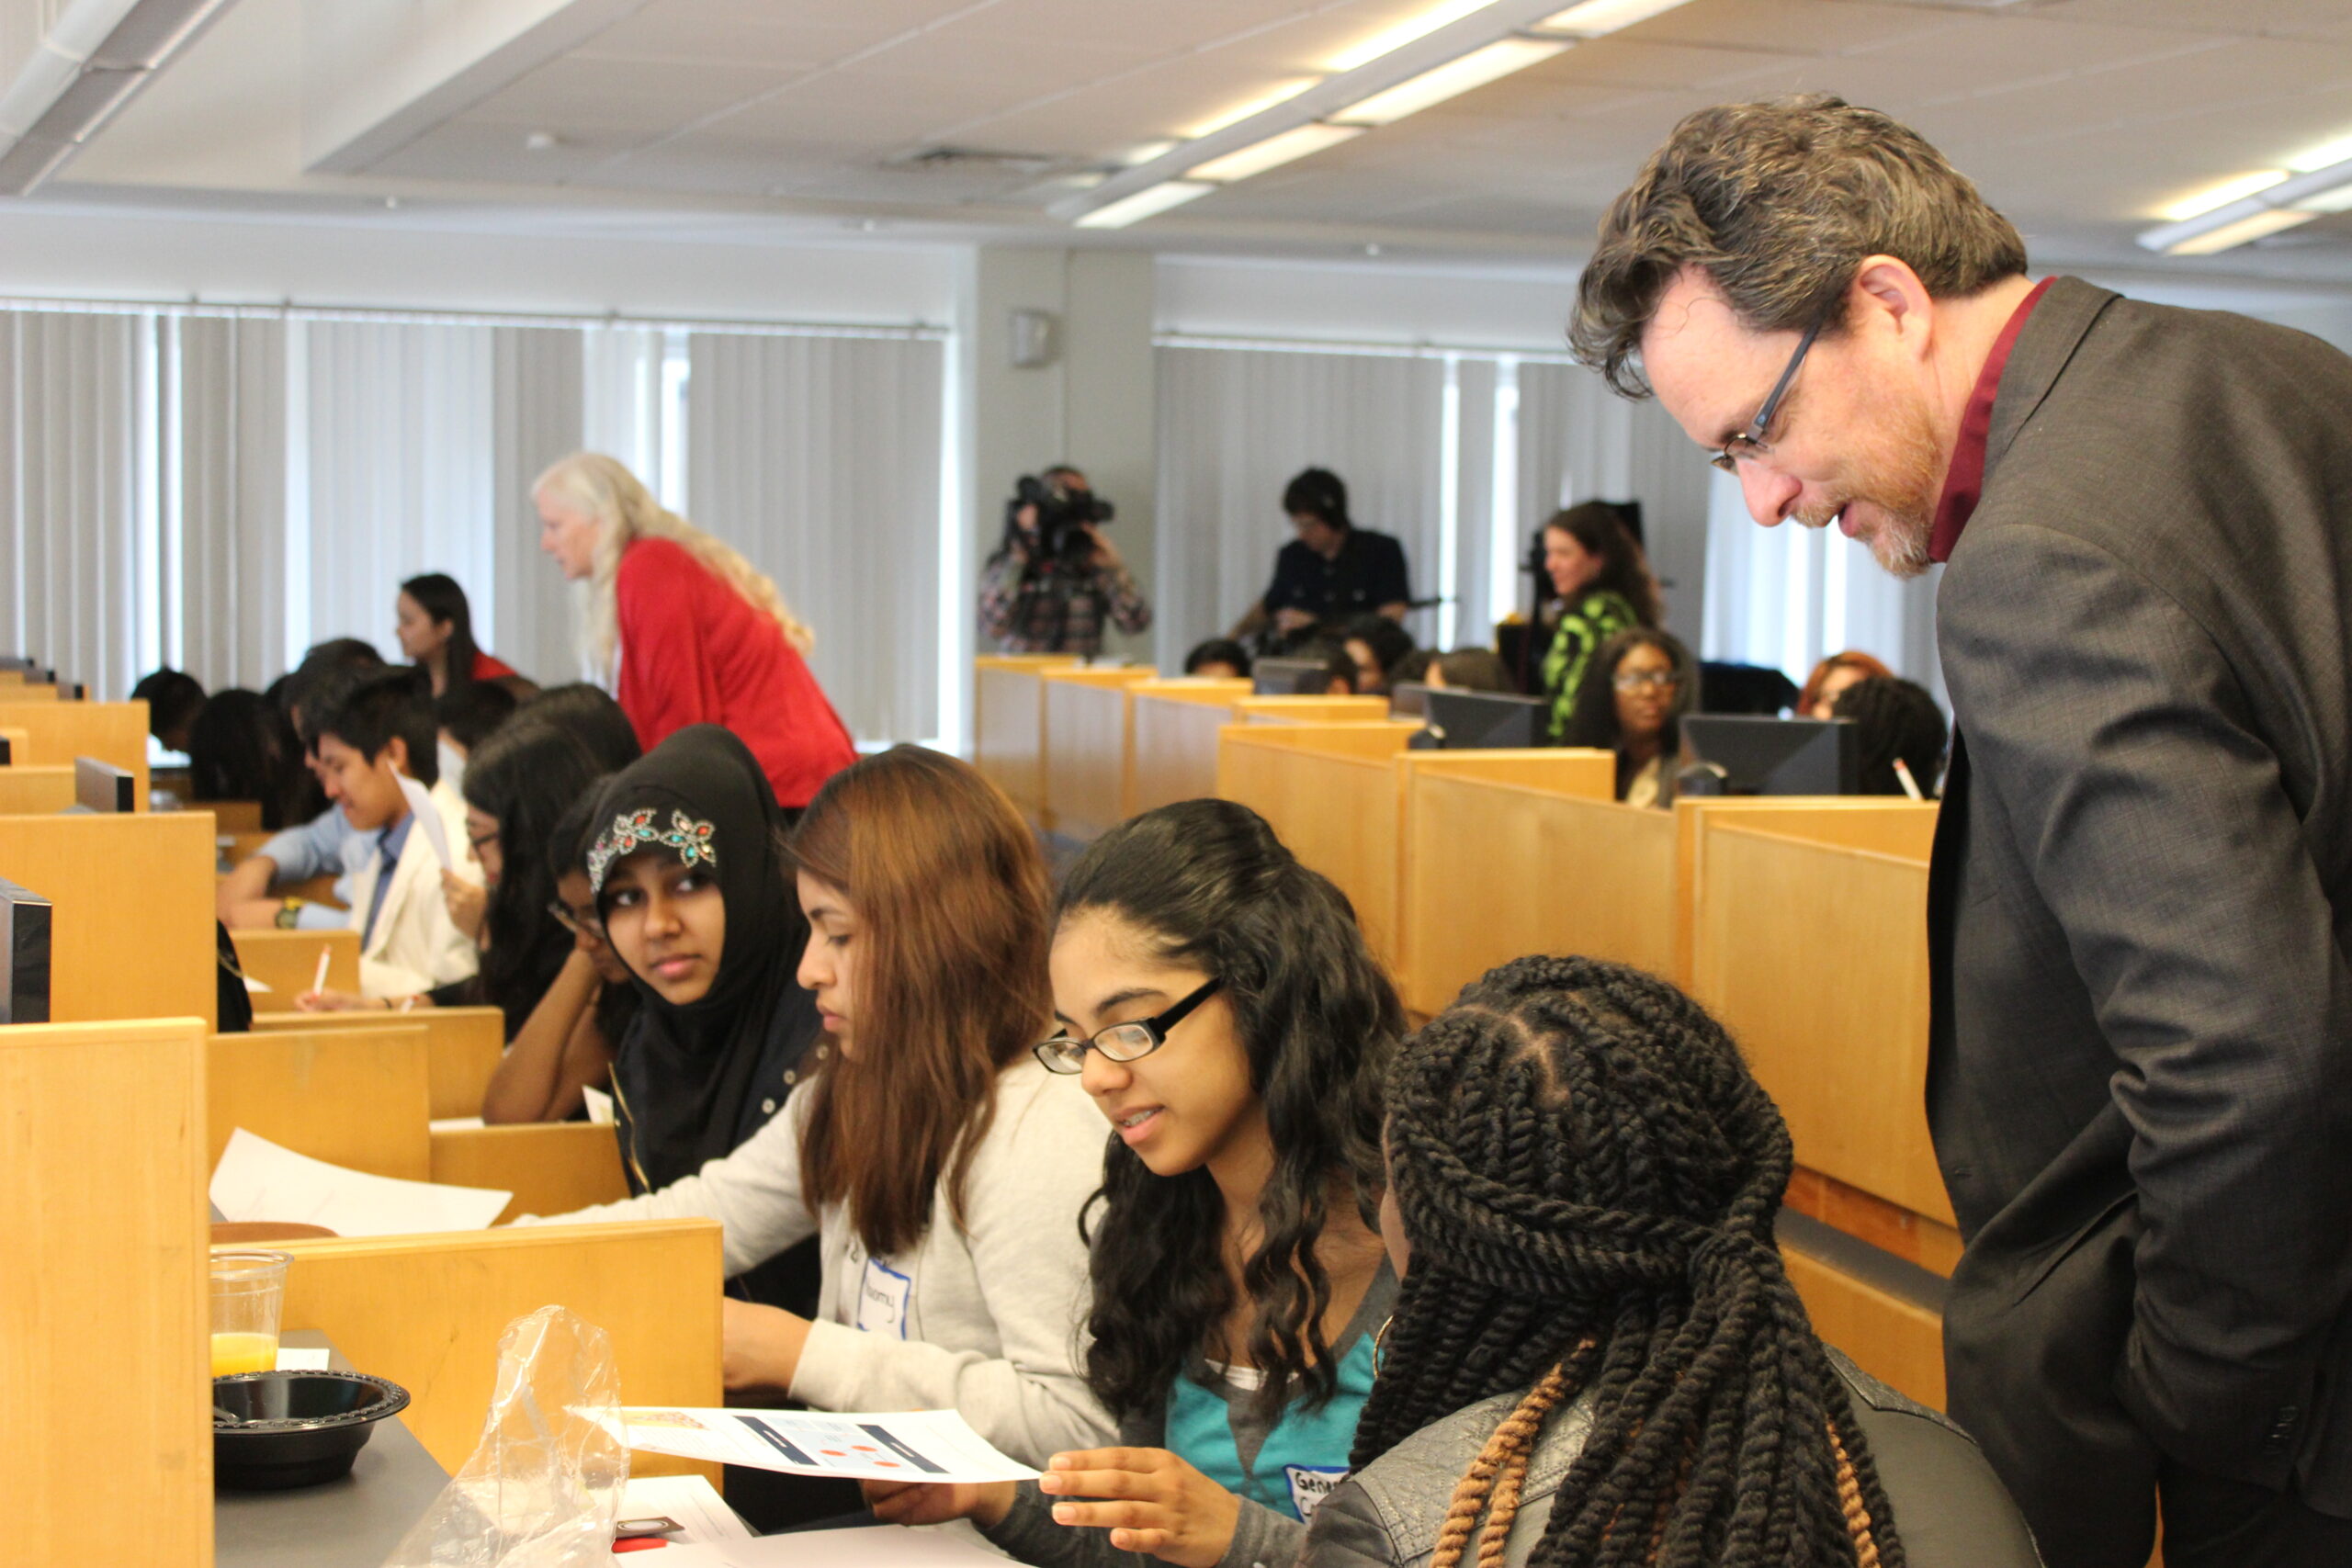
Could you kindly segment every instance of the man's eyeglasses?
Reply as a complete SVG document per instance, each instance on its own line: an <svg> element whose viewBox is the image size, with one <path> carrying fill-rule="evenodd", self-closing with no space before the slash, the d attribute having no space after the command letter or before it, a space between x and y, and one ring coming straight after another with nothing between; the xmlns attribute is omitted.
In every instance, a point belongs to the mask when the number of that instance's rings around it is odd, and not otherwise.
<svg viewBox="0 0 2352 1568"><path fill-rule="evenodd" d="M1734 436L1708 460L1722 472L1736 474L1739 460L1751 460L1769 454L1771 448L1763 439L1808 352L1844 301L1842 295L1805 331L1790 360L1746 431Z"/></svg>
<svg viewBox="0 0 2352 1568"><path fill-rule="evenodd" d="M1140 1059L1163 1044L1171 1030L1221 987L1222 979L1213 978L1153 1018L1108 1027L1088 1039L1072 1038L1066 1031L1033 1047L1037 1059L1049 1072L1071 1076L1082 1071L1084 1053L1091 1048L1100 1052L1107 1060L1124 1064Z"/></svg>
<svg viewBox="0 0 2352 1568"><path fill-rule="evenodd" d="M569 932L576 937L583 932L601 941L605 939L605 929L601 919L592 914L581 914L560 900L548 903L547 912Z"/></svg>
<svg viewBox="0 0 2352 1568"><path fill-rule="evenodd" d="M1619 692L1630 694L1648 689L1661 689L1677 687L1679 683L1679 676L1672 671L1622 671L1612 677L1612 688Z"/></svg>

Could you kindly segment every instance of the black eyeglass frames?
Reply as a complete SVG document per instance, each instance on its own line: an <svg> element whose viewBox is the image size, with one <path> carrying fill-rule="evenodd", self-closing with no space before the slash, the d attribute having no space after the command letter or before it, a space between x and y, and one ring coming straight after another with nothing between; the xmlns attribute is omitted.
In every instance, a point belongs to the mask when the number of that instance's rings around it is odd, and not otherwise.
<svg viewBox="0 0 2352 1568"><path fill-rule="evenodd" d="M1162 1045L1174 1027L1222 987L1220 978L1212 978L1163 1011L1149 1019L1111 1026L1086 1039L1075 1039L1064 1032L1033 1047L1037 1059L1048 1071L1073 1076L1082 1070L1085 1051L1097 1049L1106 1059L1123 1064L1140 1059Z"/></svg>
<svg viewBox="0 0 2352 1568"><path fill-rule="evenodd" d="M1736 474L1738 460L1764 456L1771 449L1763 440L1811 347L1843 303L1842 294L1804 333L1794 352L1747 430L1732 438L1708 459L1713 466L1724 473Z"/></svg>

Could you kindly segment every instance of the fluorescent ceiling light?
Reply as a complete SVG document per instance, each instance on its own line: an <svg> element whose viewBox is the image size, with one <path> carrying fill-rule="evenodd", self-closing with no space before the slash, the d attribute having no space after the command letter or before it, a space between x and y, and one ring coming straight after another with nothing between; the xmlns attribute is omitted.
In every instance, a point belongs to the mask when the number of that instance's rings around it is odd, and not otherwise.
<svg viewBox="0 0 2352 1568"><path fill-rule="evenodd" d="M2347 136L2312 149L2288 162L2288 168L2297 173L2308 173L2352 160L2352 136Z"/></svg>
<svg viewBox="0 0 2352 1568"><path fill-rule="evenodd" d="M2334 189L2312 196L2295 203L2295 209L2312 214L2330 214L2352 211L2352 182Z"/></svg>
<svg viewBox="0 0 2352 1568"><path fill-rule="evenodd" d="M1627 28L1679 6L1687 0L1584 0L1538 22L1537 27L1543 30L1571 32L1586 38L1598 37Z"/></svg>
<svg viewBox="0 0 2352 1568"><path fill-rule="evenodd" d="M2283 170L2264 170L2235 176L2162 209L2159 215L2169 220L2179 221L2198 217L2280 183L2290 176Z"/></svg>
<svg viewBox="0 0 2352 1568"><path fill-rule="evenodd" d="M1361 135L1361 127L1310 122L1192 168L1186 174L1186 179L1226 182L1243 180Z"/></svg>
<svg viewBox="0 0 2352 1568"><path fill-rule="evenodd" d="M1277 90L1251 100L1183 130L1182 140L1189 141L1203 138L1274 107L1318 84L1321 77L1306 77L1288 83Z"/></svg>
<svg viewBox="0 0 2352 1568"><path fill-rule="evenodd" d="M2316 213L2288 209L2270 209L2242 218L2200 234L2188 236L2165 248L2164 254L2183 256L2208 255L2257 240L2310 220Z"/></svg>
<svg viewBox="0 0 2352 1568"><path fill-rule="evenodd" d="M1147 188L1076 219L1076 226L1092 229L1119 229L1151 217L1216 190L1216 185L1194 180L1170 180Z"/></svg>
<svg viewBox="0 0 2352 1568"><path fill-rule="evenodd" d="M1495 0L1447 0L1407 22L1367 39L1327 62L1329 70L1335 73L1352 70L1387 54L1424 36L1493 4Z"/></svg>
<svg viewBox="0 0 2352 1568"><path fill-rule="evenodd" d="M1366 98L1329 117L1336 123L1361 126L1384 126L1553 57L1570 47L1567 41L1514 38L1497 41Z"/></svg>

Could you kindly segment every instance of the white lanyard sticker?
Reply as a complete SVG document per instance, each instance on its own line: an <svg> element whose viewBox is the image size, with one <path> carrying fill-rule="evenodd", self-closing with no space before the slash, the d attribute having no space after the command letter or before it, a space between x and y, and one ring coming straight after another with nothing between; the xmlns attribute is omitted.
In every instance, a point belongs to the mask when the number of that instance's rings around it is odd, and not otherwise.
<svg viewBox="0 0 2352 1568"><path fill-rule="evenodd" d="M1284 1471L1289 1483L1294 1508L1302 1521L1311 1523L1320 1503L1341 1484L1349 1473L1347 1467L1318 1467L1286 1465Z"/></svg>
<svg viewBox="0 0 2352 1568"><path fill-rule="evenodd" d="M910 1278L893 1269L876 1258L868 1258L862 1280L854 1325L863 1331L893 1336L903 1340L908 1337L908 1320L912 1281Z"/></svg>

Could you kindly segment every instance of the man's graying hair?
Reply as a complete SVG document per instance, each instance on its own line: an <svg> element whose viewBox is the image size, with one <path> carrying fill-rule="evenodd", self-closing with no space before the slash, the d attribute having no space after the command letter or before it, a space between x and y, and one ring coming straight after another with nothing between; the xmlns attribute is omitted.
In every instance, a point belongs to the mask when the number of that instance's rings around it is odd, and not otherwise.
<svg viewBox="0 0 2352 1568"><path fill-rule="evenodd" d="M1886 254L1909 265L1936 299L1968 296L2027 268L2025 246L2015 227L1918 134L1878 111L1855 107L1831 94L1810 94L1704 109L1685 118L1602 219L1596 251L1582 275L1569 338L1577 356L1630 399L1651 393L1637 360L1641 338L1667 289L1684 267L1698 266L1722 289L1741 323L1756 332L1801 332L1831 312L1866 256ZM1841 317L1828 320L1826 333L1841 329Z"/></svg>

